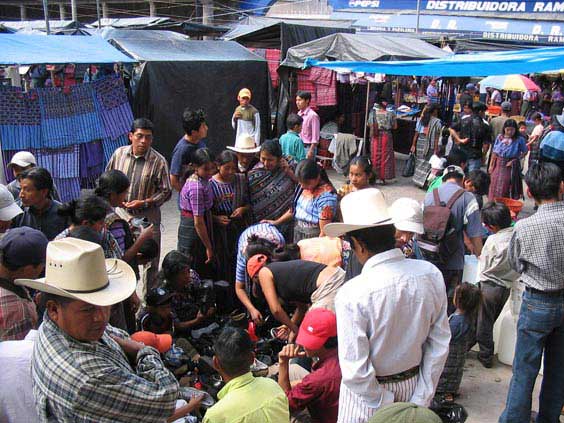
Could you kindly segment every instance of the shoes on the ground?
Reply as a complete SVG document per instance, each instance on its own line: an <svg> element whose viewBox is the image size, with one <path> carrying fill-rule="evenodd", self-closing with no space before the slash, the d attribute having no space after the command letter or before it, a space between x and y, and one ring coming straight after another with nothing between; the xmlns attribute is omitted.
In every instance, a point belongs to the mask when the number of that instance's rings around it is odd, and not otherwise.
<svg viewBox="0 0 564 423"><path fill-rule="evenodd" d="M481 364L486 368L492 368L493 364L493 357L483 357L479 355L477 357Z"/></svg>

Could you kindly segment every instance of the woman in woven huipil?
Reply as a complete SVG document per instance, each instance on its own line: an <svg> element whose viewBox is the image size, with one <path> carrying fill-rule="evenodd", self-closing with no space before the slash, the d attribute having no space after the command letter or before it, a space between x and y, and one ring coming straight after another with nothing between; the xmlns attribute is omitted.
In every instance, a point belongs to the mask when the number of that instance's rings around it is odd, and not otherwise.
<svg viewBox="0 0 564 423"><path fill-rule="evenodd" d="M416 155L416 163L415 172L413 177L413 181L418 187L423 188L426 186L431 170L431 166L429 160L433 154L439 155L439 142L443 125L441 121L438 117L439 111L439 105L434 103L426 106L423 111L421 117L416 126L416 131L410 151Z"/></svg>
<svg viewBox="0 0 564 423"><path fill-rule="evenodd" d="M397 122L395 113L386 110L387 102L381 99L374 107L369 116L368 121L371 133L371 156L373 169L376 179L380 179L384 184L386 180L395 178L395 159L394 155L392 130L397 129Z"/></svg>

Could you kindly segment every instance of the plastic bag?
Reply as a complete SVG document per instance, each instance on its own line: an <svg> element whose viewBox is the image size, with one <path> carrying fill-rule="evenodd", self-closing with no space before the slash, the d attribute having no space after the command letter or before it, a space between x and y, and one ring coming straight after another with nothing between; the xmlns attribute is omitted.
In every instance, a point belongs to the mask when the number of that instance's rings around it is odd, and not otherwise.
<svg viewBox="0 0 564 423"><path fill-rule="evenodd" d="M441 419L443 423L463 423L468 419L468 414L463 406L454 402L438 401L434 399L431 404L430 409L438 415Z"/></svg>
<svg viewBox="0 0 564 423"><path fill-rule="evenodd" d="M404 177L411 177L413 176L415 172L415 168L416 160L414 153L410 153L404 169L402 175Z"/></svg>

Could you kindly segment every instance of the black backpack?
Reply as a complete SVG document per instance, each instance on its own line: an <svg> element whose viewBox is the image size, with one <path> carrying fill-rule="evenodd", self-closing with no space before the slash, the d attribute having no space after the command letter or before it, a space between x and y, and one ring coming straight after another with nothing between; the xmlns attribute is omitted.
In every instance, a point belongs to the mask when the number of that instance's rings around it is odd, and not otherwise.
<svg viewBox="0 0 564 423"><path fill-rule="evenodd" d="M458 236L458 232L455 226L454 217L451 211L453 204L465 193L464 189L460 189L454 193L446 204L440 200L438 188L433 189L434 204L424 208L423 217L424 233L417 241L424 259L438 266L445 264L450 257L457 252L460 247Z"/></svg>

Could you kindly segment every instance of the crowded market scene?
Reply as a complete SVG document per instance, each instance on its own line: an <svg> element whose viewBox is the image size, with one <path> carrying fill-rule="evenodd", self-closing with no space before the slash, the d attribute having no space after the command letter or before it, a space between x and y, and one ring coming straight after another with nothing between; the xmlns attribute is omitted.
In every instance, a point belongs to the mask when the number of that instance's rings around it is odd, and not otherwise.
<svg viewBox="0 0 564 423"><path fill-rule="evenodd" d="M116 2L110 0L94 10L73 5L71 22L64 19L66 5L17 8L21 20L2 14L0 30L0 422L351 423L556 423L564 421L564 268L559 248L564 238L564 40L538 38L525 45L500 32L494 37L425 30L431 11L418 16L414 32L362 26L366 18L333 0L331 19L303 21L259 16L231 22L154 17L155 1L149 17L128 6L131 17L108 18ZM253 0L249 5L278 11L271 1ZM487 19L479 16L460 19L460 28ZM91 11L98 20L88 25L76 18ZM211 2L214 16L233 9ZM426 10L447 2L424 1ZM286 13L297 4L279 2ZM23 19L38 12L41 20ZM48 18L59 10L61 21ZM379 24L394 25L390 16Z"/></svg>

